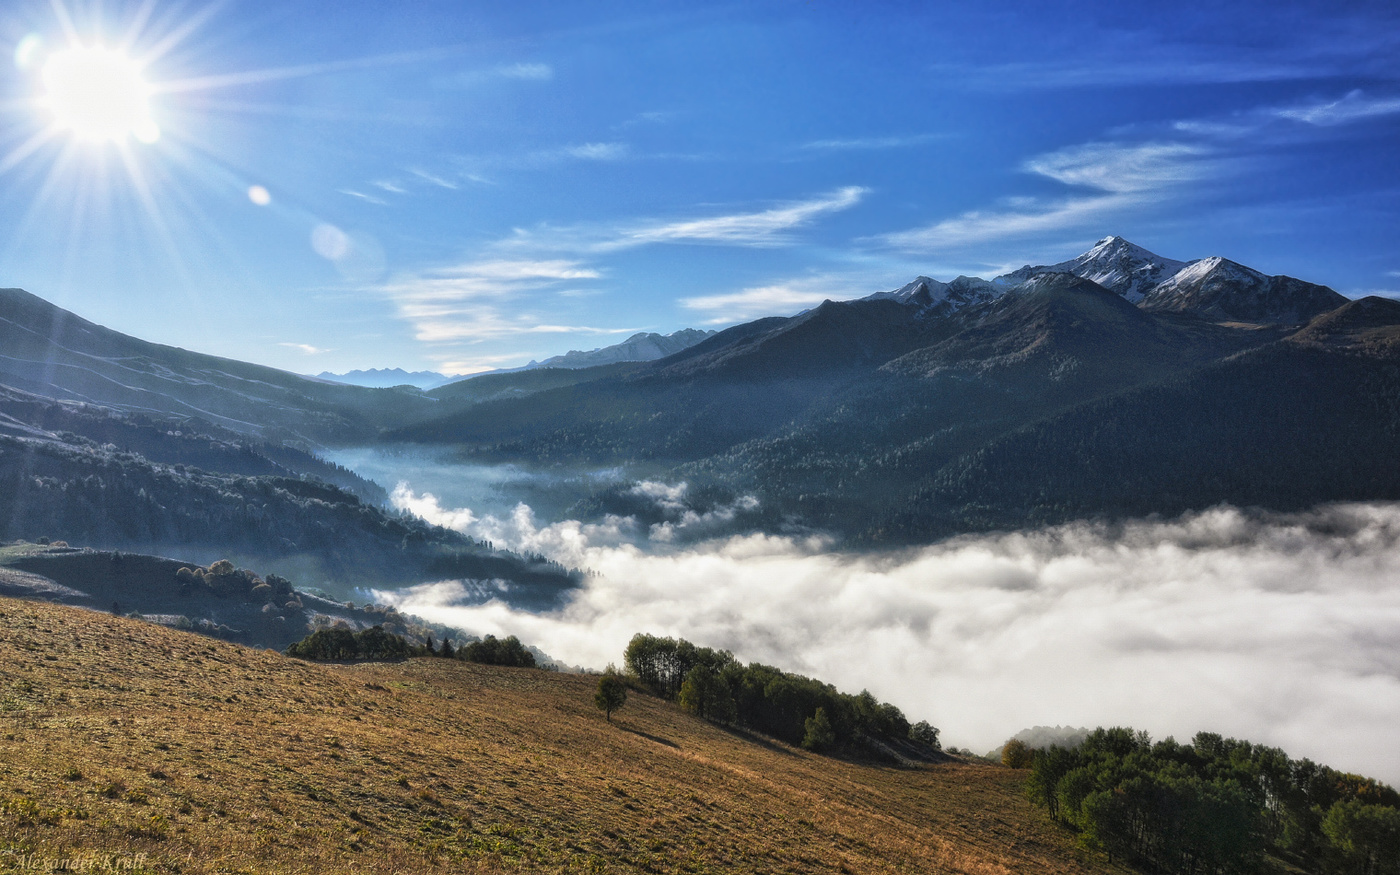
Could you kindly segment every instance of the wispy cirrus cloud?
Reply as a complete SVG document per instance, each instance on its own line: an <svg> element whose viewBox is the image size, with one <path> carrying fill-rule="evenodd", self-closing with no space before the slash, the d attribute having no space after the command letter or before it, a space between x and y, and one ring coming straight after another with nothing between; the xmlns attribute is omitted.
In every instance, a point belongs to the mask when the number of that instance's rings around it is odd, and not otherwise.
<svg viewBox="0 0 1400 875"><path fill-rule="evenodd" d="M1207 171L1206 160L1211 151L1204 146L1179 142L1118 143L1112 142L1095 142L1072 146L1032 158L1024 163L1023 170L1070 185L1084 186L1102 191L1120 193L1149 191L1200 178Z"/></svg>
<svg viewBox="0 0 1400 875"><path fill-rule="evenodd" d="M1376 97L1367 96L1360 89L1351 91L1341 98L1330 101L1319 101L1274 111L1277 116L1323 127L1340 125L1390 115L1400 114L1400 96Z"/></svg>
<svg viewBox="0 0 1400 875"><path fill-rule="evenodd" d="M400 317L414 325L416 338L424 343L474 342L514 335L577 333L612 334L612 329L560 324L556 320L540 317L519 305L533 293L557 287L561 283L595 280L602 276L598 271L565 259L488 259L399 276L384 284L379 290L394 302ZM508 314L502 305L509 303L516 309Z"/></svg>
<svg viewBox="0 0 1400 875"><path fill-rule="evenodd" d="M356 190L352 189L339 189L340 193L348 196L353 197L378 206L387 206L388 202L379 197Z"/></svg>
<svg viewBox="0 0 1400 875"><path fill-rule="evenodd" d="M815 140L802 144L801 148L808 150L829 151L859 151L893 149L915 146L945 138L946 134L924 133L914 135Z"/></svg>
<svg viewBox="0 0 1400 875"><path fill-rule="evenodd" d="M600 244L600 250L628 248L653 243L716 243L751 246L772 246L786 243L785 232L807 225L824 215L848 209L858 204L869 189L858 186L847 186L825 195L784 204L764 210L678 221L646 223L618 228L611 239Z"/></svg>
<svg viewBox="0 0 1400 875"><path fill-rule="evenodd" d="M1160 200L1185 184L1216 173L1220 167L1212 149L1197 143L1151 141L1147 142L1095 142L1075 145L1036 156L1024 162L1021 170L1093 192L1064 198L1021 197L1004 199L997 208L968 211L923 227L883 235L877 240L900 250L926 251L963 246L990 241L1102 225L1112 217Z"/></svg>
<svg viewBox="0 0 1400 875"><path fill-rule="evenodd" d="M752 247L777 247L791 244L795 240L790 233L813 223L824 216L851 208L860 202L870 189L858 186L848 186L831 192L758 210L749 210L685 219L638 219L570 226L544 226L532 229L519 228L509 237L498 242L497 246L506 251L557 252L591 255L605 254L653 244L707 244Z"/></svg>
<svg viewBox="0 0 1400 875"><path fill-rule="evenodd" d="M706 316L703 325L722 325L776 315L788 315L817 306L827 300L843 300L868 294L875 289L869 288L870 278L867 274L851 275L837 273L804 277L728 292L682 298L677 302L680 306Z"/></svg>
<svg viewBox="0 0 1400 875"><path fill-rule="evenodd" d="M511 80L527 82L548 82L554 78L554 70L551 65L539 62L519 62L498 65L490 68L463 71L439 80L439 85L451 88L458 88L478 86L492 81Z"/></svg>

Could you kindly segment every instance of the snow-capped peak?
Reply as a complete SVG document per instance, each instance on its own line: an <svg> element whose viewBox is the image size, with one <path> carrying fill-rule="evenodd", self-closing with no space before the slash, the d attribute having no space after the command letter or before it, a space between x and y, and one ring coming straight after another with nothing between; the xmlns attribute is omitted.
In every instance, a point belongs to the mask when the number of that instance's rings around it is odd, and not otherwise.
<svg viewBox="0 0 1400 875"><path fill-rule="evenodd" d="M1119 294L1132 303L1139 303L1153 288L1185 267L1187 263L1159 256L1118 236L1109 236L1100 240L1089 250L1073 259L1053 265L1027 266L996 279L998 285L1014 285L1044 273L1069 273L1094 282Z"/></svg>
<svg viewBox="0 0 1400 875"><path fill-rule="evenodd" d="M972 304L983 303L999 296L1004 291L986 280L976 277L959 276L948 284L925 276L920 276L911 282L893 291L876 293L868 296L864 300L892 300L902 304L917 306L922 314L945 315Z"/></svg>

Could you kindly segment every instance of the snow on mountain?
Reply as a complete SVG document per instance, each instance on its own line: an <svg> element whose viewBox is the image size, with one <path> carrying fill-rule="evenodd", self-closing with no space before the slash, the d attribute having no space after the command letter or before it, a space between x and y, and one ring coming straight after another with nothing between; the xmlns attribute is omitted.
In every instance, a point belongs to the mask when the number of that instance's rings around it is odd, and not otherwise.
<svg viewBox="0 0 1400 875"><path fill-rule="evenodd" d="M871 295L865 300L892 300L921 307L920 314L947 314L968 306L994 300L1008 292L1027 290L1036 278L1056 274L1070 274L1104 287L1146 310L1187 314L1212 321L1264 324L1299 324L1346 303L1348 299L1327 287L1284 276L1270 276L1219 256L1184 263L1160 256L1117 236L1108 236L1080 256L1054 265L1025 266L989 281L961 276L948 284L923 276L896 290Z"/></svg>
<svg viewBox="0 0 1400 875"><path fill-rule="evenodd" d="M1069 273L1094 282L1117 293L1132 303L1138 304L1159 284L1187 266L1186 262L1161 257L1118 236L1110 236L1101 240L1089 250L1073 259L1053 265L1027 266L993 280L998 286L1013 287L1035 276L1047 273Z"/></svg>
<svg viewBox="0 0 1400 875"><path fill-rule="evenodd" d="M919 307L922 314L946 315L970 305L985 303L999 297L1005 290L997 287L987 280L975 277L959 276L949 283L945 283L920 275L915 280L896 290L869 295L863 300L890 300Z"/></svg>
<svg viewBox="0 0 1400 875"><path fill-rule="evenodd" d="M1186 313L1215 321L1232 321L1254 323L1300 324L1347 303L1348 299L1327 287L1284 276L1270 276L1222 257L1210 257L1189 264L1151 290L1141 303L1144 310Z"/></svg>

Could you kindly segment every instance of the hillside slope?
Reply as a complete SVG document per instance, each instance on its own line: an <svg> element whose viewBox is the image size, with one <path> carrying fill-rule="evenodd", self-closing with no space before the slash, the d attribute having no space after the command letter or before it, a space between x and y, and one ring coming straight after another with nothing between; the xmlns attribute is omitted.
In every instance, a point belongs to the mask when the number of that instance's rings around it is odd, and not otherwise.
<svg viewBox="0 0 1400 875"><path fill-rule="evenodd" d="M400 422L429 414L435 405L414 390L365 388L310 379L269 367L204 354L142 340L93 323L20 289L0 289L0 383L52 398L101 404L132 412L200 418L244 434L314 443L359 441L375 433L382 422Z"/></svg>
<svg viewBox="0 0 1400 875"><path fill-rule="evenodd" d="M1082 873L1094 871L1025 800L1017 773L998 768L955 764L909 769L844 762L716 728L636 692L609 725L591 703L595 678L436 660L356 666L313 665L132 621L61 607L0 599L0 868L17 859L60 860L100 854L120 862L145 853L145 872L248 872L813 872Z"/></svg>

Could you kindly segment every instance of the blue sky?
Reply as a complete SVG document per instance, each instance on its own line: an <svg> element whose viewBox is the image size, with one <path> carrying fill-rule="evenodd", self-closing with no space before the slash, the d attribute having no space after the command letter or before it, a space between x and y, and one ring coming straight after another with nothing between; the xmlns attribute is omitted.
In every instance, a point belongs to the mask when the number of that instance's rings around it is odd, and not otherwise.
<svg viewBox="0 0 1400 875"><path fill-rule="evenodd" d="M1187 10L1132 3L573 3L137 2L20 2L0 11L0 40L15 53L0 77L0 286L20 286L105 325L149 339L308 373L391 366L465 373L613 343L636 331L718 326L899 286L919 273L944 279L1066 259L1112 233L1179 260L1220 254L1263 270L1325 283L1346 294L1400 294L1400 6L1377 4L1218 3ZM140 64L157 137L88 141L55 123L46 64L74 41L120 50Z"/></svg>

